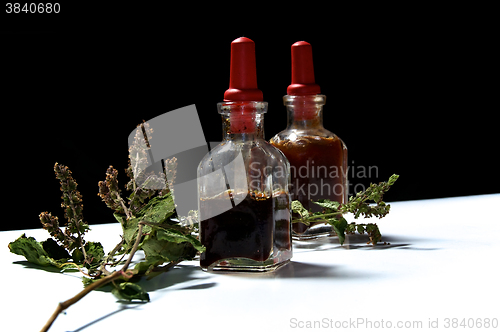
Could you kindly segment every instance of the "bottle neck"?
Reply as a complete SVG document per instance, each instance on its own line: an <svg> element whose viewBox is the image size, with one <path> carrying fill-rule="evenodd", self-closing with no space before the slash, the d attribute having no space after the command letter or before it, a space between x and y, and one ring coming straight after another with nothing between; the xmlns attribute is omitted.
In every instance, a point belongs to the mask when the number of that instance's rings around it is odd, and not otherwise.
<svg viewBox="0 0 500 332"><path fill-rule="evenodd" d="M323 117L322 119L323 106L326 100L326 96L322 95L312 95L302 96L284 95L283 100L288 112L287 115L287 129L300 129L319 128L323 128Z"/></svg>
<svg viewBox="0 0 500 332"><path fill-rule="evenodd" d="M264 115L267 111L267 102L241 102L226 102L218 103L218 110L222 117L223 129L223 140L237 140L250 141L258 139L264 139Z"/></svg>

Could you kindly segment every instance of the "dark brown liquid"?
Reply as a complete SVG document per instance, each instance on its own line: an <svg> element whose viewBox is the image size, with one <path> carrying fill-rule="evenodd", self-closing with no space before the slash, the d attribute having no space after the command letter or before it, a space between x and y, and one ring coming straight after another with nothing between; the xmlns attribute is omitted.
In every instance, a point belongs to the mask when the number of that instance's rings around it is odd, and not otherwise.
<svg viewBox="0 0 500 332"><path fill-rule="evenodd" d="M321 211L321 207L311 202L311 200L328 199L342 203L346 194L345 179L345 167L347 160L347 151L343 147L342 141L337 137L302 136L293 141L287 140L271 143L282 151L289 161L291 168L291 181L292 183L290 192L293 200L299 200L305 208L314 212ZM300 223L294 223L292 227L295 232L299 234L305 232L310 226Z"/></svg>
<svg viewBox="0 0 500 332"><path fill-rule="evenodd" d="M264 261L268 259L273 249L278 250L291 250L290 220L288 195L280 194L273 197L265 197L248 194L241 202L231 209L204 221L204 215L211 215L210 211L216 211L224 203L222 198L201 199L200 204L200 240L207 250L200 255L200 265L206 268L219 260L238 257L248 258L257 261Z"/></svg>

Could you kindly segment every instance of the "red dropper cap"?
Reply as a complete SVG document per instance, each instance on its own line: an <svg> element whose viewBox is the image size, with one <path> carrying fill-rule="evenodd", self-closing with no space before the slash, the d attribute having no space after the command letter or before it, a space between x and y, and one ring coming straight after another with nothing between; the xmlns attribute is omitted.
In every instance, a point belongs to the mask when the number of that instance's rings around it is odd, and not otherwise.
<svg viewBox="0 0 500 332"><path fill-rule="evenodd" d="M241 37L234 40L231 44L230 84L229 89L225 91L224 97L224 101L229 102L238 102L240 108L232 110L230 116L230 129L232 133L251 133L256 130L254 109L250 106L249 102L254 101L263 101L263 96L262 91L258 89L257 84L255 50L255 43L250 39L245 37Z"/></svg>
<svg viewBox="0 0 500 332"><path fill-rule="evenodd" d="M245 37L241 37L234 40L231 44L230 82L229 89L225 91L224 97L224 101L263 101L263 96L262 91L258 89L257 84L255 50L255 43L250 39Z"/></svg>
<svg viewBox="0 0 500 332"><path fill-rule="evenodd" d="M319 94L321 93L319 85L315 84L314 70L312 52L312 47L308 42L300 41L293 44L291 47L292 75L292 80L287 89L287 94L290 95L302 96Z"/></svg>

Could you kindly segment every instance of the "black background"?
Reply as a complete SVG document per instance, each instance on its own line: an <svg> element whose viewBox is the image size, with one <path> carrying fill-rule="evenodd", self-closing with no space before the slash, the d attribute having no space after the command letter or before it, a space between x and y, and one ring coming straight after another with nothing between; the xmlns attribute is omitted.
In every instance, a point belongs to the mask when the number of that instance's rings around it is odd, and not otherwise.
<svg viewBox="0 0 500 332"><path fill-rule="evenodd" d="M383 181L394 173L400 174L400 180L386 197L387 202L494 193L498 191L496 117L498 110L498 88L493 83L498 81L492 62L494 43L489 34L493 25L485 9L359 8L311 7L311 12L289 5L285 10L273 13L261 6L257 11L208 5L204 8L192 3L192 8L159 8L148 5L103 8L61 3L61 14L5 14L2 8L1 77L1 107L3 118L2 166L4 216L0 229L39 228L38 213L48 210L62 219L59 185L52 170L55 162L70 166L84 198L84 218L91 224L115 221L97 195L97 182L104 179L107 166L112 165L122 173L127 165L127 137L139 122L190 104L196 105L207 141L221 140L221 124L216 108L229 84L230 42L241 36L254 39L256 46L258 84L270 106L265 121L266 139L270 138L286 126L286 112L281 100L290 81L290 45L304 39L313 45L316 79L327 99L324 114L324 126L341 137L349 149L349 166L376 166L379 172L370 178L351 178L352 185Z"/></svg>

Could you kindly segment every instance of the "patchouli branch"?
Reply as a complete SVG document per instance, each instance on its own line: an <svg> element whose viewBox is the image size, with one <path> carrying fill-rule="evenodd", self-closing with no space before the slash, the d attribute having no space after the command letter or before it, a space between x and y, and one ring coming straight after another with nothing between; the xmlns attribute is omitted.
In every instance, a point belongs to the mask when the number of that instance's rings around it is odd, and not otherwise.
<svg viewBox="0 0 500 332"><path fill-rule="evenodd" d="M340 244L344 244L345 234L351 234L357 231L361 234L368 233L370 240L368 243L376 244L381 241L381 234L378 227L375 223L365 224L348 223L343 217L344 213L353 213L356 220L361 216L365 218L376 217L380 219L388 214L391 206L382 200L384 195L398 179L399 175L393 174L388 181L377 184L372 184L364 191L359 192L354 196L350 197L348 202L344 204L326 199L322 199L312 202L324 208L322 212L313 213L303 207L299 201L293 201L291 205L292 211L300 215L291 219L294 223L299 222L308 225L312 222L324 222L330 224L338 235ZM376 204L369 204L371 200Z"/></svg>

